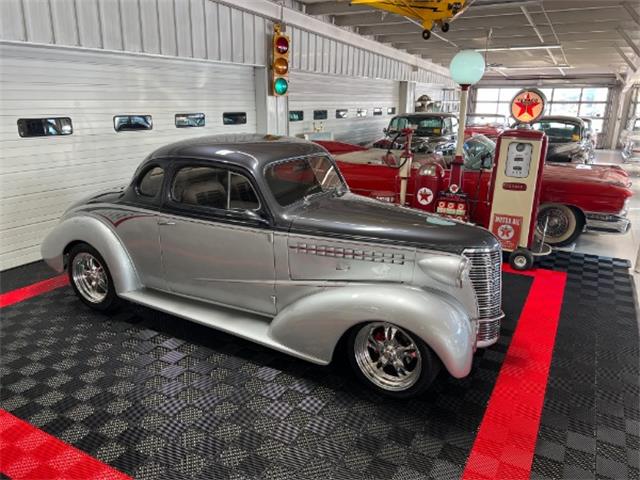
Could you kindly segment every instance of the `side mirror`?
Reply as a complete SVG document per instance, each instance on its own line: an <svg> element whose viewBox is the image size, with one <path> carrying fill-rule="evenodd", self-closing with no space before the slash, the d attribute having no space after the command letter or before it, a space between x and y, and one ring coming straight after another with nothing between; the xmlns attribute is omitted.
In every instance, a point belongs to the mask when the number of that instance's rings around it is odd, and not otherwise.
<svg viewBox="0 0 640 480"><path fill-rule="evenodd" d="M385 135L388 135L389 133L389 129L385 127L386 128L382 128L384 129L382 130Z"/></svg>

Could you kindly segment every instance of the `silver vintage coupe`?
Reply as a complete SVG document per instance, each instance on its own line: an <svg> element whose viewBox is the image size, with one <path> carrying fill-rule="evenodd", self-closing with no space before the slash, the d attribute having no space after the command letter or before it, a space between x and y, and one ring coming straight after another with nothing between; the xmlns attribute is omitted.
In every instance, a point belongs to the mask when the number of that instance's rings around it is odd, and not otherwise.
<svg viewBox="0 0 640 480"><path fill-rule="evenodd" d="M108 312L127 300L210 326L317 364L328 365L339 351L346 354L357 376L377 391L402 399L426 390L442 364L453 377L465 377L470 371L474 349L491 345L498 339L501 316L501 253L498 241L484 229L351 194L330 155L319 145L298 139L258 135L224 135L185 140L156 150L141 164L127 188L101 193L71 207L41 245L43 258L58 271L68 270L72 287L83 302L94 309Z"/></svg>

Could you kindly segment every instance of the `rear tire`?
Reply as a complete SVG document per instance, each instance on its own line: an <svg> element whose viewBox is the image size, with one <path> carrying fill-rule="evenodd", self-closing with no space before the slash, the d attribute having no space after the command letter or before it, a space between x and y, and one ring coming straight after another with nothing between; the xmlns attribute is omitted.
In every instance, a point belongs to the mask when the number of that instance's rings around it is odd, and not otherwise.
<svg viewBox="0 0 640 480"><path fill-rule="evenodd" d="M70 250L68 260L68 273L70 283L75 293L81 300L86 305L95 310L103 312L113 312L121 305L121 300L117 297L114 284L106 263L103 258L96 249L84 242L75 246Z"/></svg>
<svg viewBox="0 0 640 480"><path fill-rule="evenodd" d="M409 398L420 394L430 386L441 368L441 362L432 350L421 340L408 331L388 322L371 322L352 328L347 340L347 352L349 363L357 378L368 387L385 396L397 399Z"/></svg>
<svg viewBox="0 0 640 480"><path fill-rule="evenodd" d="M431 31L427 29L424 29L422 32L422 37L424 40L428 40L431 36Z"/></svg>
<svg viewBox="0 0 640 480"><path fill-rule="evenodd" d="M536 232L540 239L543 235L546 221L548 217L549 222L547 228L547 232L544 238L545 243L558 247L569 245L575 242L582 232L584 225L584 220L581 214L575 209L566 205L558 204L547 204L541 206L537 215Z"/></svg>
<svg viewBox="0 0 640 480"><path fill-rule="evenodd" d="M443 24L442 22L441 29L444 34L450 30L450 24L448 22L444 22Z"/></svg>

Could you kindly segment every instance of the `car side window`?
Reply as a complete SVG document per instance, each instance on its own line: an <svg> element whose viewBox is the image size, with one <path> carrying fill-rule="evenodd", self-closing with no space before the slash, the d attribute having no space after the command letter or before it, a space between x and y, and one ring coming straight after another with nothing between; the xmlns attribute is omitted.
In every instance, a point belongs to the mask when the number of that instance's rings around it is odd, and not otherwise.
<svg viewBox="0 0 640 480"><path fill-rule="evenodd" d="M212 167L193 166L180 168L174 177L171 189L171 195L173 200L179 203L190 205L221 209L225 209L227 204L227 191L224 185L226 183L227 169Z"/></svg>
<svg viewBox="0 0 640 480"><path fill-rule="evenodd" d="M150 168L143 176L139 182L137 190L140 195L148 197L156 197L161 190L164 177L164 169L157 167Z"/></svg>
<svg viewBox="0 0 640 480"><path fill-rule="evenodd" d="M233 210L257 210L260 205L258 198L249 180L245 176L233 172L229 172L228 181L228 189L229 193L228 202L228 209Z"/></svg>
<svg viewBox="0 0 640 480"><path fill-rule="evenodd" d="M450 120L451 122L451 129L450 133L453 134L457 133L458 124L458 120L457 119L452 117Z"/></svg>

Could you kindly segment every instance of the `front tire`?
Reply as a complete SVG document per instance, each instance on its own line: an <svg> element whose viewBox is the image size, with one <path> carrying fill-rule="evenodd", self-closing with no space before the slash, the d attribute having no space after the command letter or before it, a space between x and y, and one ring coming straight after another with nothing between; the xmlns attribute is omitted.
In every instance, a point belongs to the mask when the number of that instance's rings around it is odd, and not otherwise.
<svg viewBox="0 0 640 480"><path fill-rule="evenodd" d="M542 239L546 223L547 229L544 240L548 245L559 247L569 245L575 242L582 232L584 225L584 219L577 210L566 205L558 204L548 204L540 207L537 217L536 228L537 235Z"/></svg>
<svg viewBox="0 0 640 480"><path fill-rule="evenodd" d="M428 29L424 29L422 32L422 37L424 40L428 40L431 36L431 31Z"/></svg>
<svg viewBox="0 0 640 480"><path fill-rule="evenodd" d="M116 310L120 303L120 299L116 295L114 284L106 263L98 251L86 243L75 245L70 251L68 259L68 273L70 283L75 293L83 303L93 309L104 312L110 312Z"/></svg>
<svg viewBox="0 0 640 480"><path fill-rule="evenodd" d="M400 399L412 397L426 390L431 384L439 371L441 364L438 358L426 344L409 332L393 324L386 322L372 322L355 327L350 333L348 340L348 359L356 377L370 388L385 396Z"/></svg>

